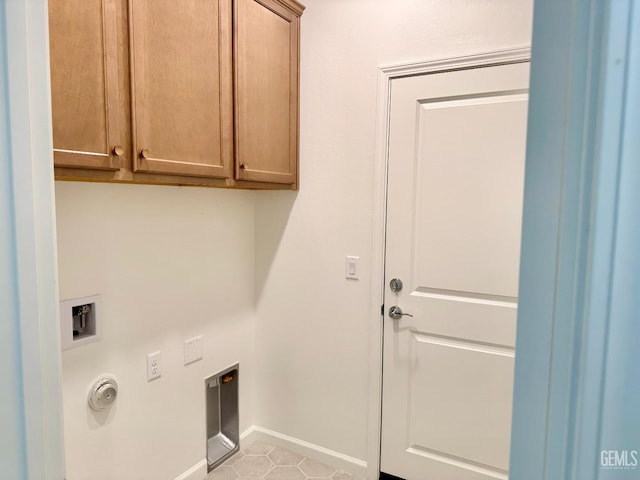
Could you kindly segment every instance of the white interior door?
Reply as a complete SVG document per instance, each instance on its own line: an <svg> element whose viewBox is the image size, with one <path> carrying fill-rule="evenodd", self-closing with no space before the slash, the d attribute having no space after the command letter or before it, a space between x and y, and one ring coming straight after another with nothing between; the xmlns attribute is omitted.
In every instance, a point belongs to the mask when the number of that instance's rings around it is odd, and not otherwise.
<svg viewBox="0 0 640 480"><path fill-rule="evenodd" d="M468 480L507 479L508 473L521 220L523 193L529 63L521 63L400 78L392 81L389 153L385 296L383 397L381 472L409 480ZM406 315L394 321L389 315L390 307L399 305ZM404 283L401 291L393 292L389 282L396 277Z"/></svg>

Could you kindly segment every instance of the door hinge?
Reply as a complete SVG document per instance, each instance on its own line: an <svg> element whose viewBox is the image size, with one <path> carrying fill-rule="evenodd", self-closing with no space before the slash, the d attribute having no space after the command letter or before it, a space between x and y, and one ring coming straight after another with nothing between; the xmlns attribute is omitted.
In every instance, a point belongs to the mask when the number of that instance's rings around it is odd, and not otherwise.
<svg viewBox="0 0 640 480"><path fill-rule="evenodd" d="M384 304L382 304L381 307L381 315L384 316Z"/></svg>

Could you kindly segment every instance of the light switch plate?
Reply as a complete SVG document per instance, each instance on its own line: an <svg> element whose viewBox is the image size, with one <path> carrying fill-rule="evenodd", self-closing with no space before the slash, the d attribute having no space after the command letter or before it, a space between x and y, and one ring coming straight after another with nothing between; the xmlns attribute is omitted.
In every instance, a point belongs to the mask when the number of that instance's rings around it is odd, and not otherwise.
<svg viewBox="0 0 640 480"><path fill-rule="evenodd" d="M187 365L203 358L202 335L197 336L184 341L184 365Z"/></svg>
<svg viewBox="0 0 640 480"><path fill-rule="evenodd" d="M359 262L360 258L356 256L346 256L346 279L359 279Z"/></svg>

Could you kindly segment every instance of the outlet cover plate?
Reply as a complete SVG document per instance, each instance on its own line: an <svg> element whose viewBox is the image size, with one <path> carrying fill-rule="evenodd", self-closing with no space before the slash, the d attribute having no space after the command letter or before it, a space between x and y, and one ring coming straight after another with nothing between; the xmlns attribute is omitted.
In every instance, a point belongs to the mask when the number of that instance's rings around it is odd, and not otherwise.
<svg viewBox="0 0 640 480"><path fill-rule="evenodd" d="M185 340L184 345L184 365L187 365L202 359L203 358L202 335L198 335L198 336Z"/></svg>
<svg viewBox="0 0 640 480"><path fill-rule="evenodd" d="M157 351L147 355L147 378L148 382L156 379L162 376L161 351Z"/></svg>

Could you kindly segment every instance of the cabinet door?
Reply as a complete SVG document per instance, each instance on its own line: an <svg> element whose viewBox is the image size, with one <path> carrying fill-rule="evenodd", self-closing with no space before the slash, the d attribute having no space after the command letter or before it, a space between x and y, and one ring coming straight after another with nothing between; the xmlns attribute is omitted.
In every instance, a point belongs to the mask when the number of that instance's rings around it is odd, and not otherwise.
<svg viewBox="0 0 640 480"><path fill-rule="evenodd" d="M244 180L288 184L297 183L298 145L298 73L299 51L299 16L302 12L301 5L292 3L299 13L284 5L290 3L271 0L235 0L235 73L236 179Z"/></svg>
<svg viewBox="0 0 640 480"><path fill-rule="evenodd" d="M232 95L231 0L130 0L130 21L133 141L134 149L134 171L167 174L225 178L231 175L232 143Z"/></svg>
<svg viewBox="0 0 640 480"><path fill-rule="evenodd" d="M110 170L120 169L120 157L125 153L121 146L118 116L119 95L117 57L117 25L115 0L49 0L50 57L51 75L54 160L55 166Z"/></svg>

